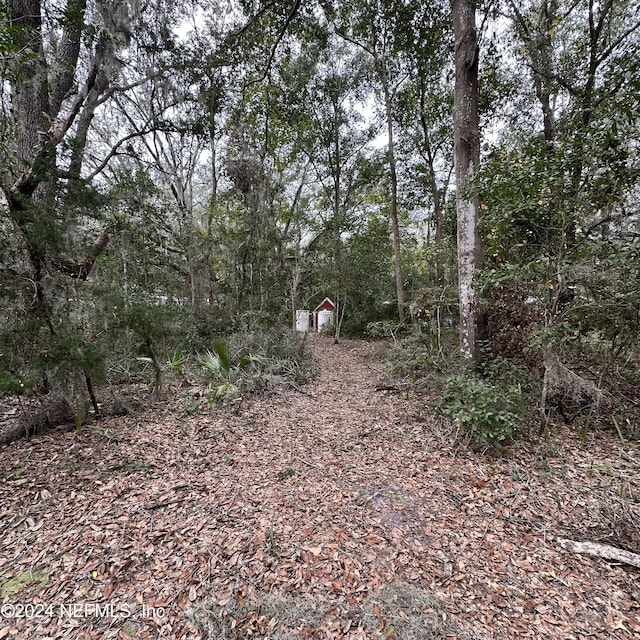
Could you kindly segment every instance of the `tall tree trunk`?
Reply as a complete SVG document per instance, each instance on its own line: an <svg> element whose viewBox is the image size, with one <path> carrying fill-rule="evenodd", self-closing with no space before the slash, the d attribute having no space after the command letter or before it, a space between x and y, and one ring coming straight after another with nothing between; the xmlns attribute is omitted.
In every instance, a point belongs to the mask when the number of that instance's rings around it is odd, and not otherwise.
<svg viewBox="0 0 640 640"><path fill-rule="evenodd" d="M434 240L438 249L443 238L443 226L444 210L443 195L445 190L441 191L438 187L434 153L432 148L431 141L427 119L427 109L425 101L425 95L426 89L425 78L420 78L420 118L423 136L425 161L427 161L427 165L429 180L429 185L433 201L434 209L434 225L435 229ZM435 278L438 285L444 285L444 268L441 254L439 250L436 252L435 265Z"/></svg>
<svg viewBox="0 0 640 640"><path fill-rule="evenodd" d="M543 13L542 19L543 25L542 34L542 41L540 45L540 63L542 68L540 73L534 73L534 83L537 97L540 103L543 116L544 137L549 151L553 153L555 140L555 116L552 104L552 99L554 91L553 80L553 43L552 39L558 12L558 0L550 0L543 3L542 9Z"/></svg>
<svg viewBox="0 0 640 640"><path fill-rule="evenodd" d="M374 16L368 26L368 36L363 39L348 34L348 29L338 29L339 34L347 41L359 47L371 56L374 62L376 74L383 90L388 139L388 154L390 189L390 215L393 239L395 273L398 314L400 323L405 320L405 298L401 256L401 244L398 214L398 187L393 120L393 92L390 84L387 63L389 52L388 46L390 33L384 35L378 32L380 26ZM381 7L378 2L375 11L379 11Z"/></svg>
<svg viewBox="0 0 640 640"><path fill-rule="evenodd" d="M343 186L342 179L342 150L340 134L340 110L339 101L337 95L332 99L333 117L333 142L335 158L335 166L333 180L334 184L333 193L333 226L332 230L334 238L332 277L333 282L336 289L333 294L336 305L336 314L338 313L343 285L342 276L340 272L342 265L342 241L341 237L343 222L341 199ZM339 330L337 321L334 325L334 343L339 342Z"/></svg>
<svg viewBox="0 0 640 640"><path fill-rule="evenodd" d="M405 319L405 305L404 286L402 272L400 233L398 215L398 187L393 120L393 108L391 90L384 62L376 55L375 60L380 82L383 87L388 140L388 153L390 188L390 215L392 228L397 301L399 321L402 323Z"/></svg>
<svg viewBox="0 0 640 640"><path fill-rule="evenodd" d="M95 74L95 83L88 93L83 109L78 118L75 135L72 146L70 164L68 173L71 180L78 180L81 178L82 166L89 133L90 128L94 118L97 109L104 99L104 95L109 89L109 80L107 75L102 70L98 71L96 67ZM94 67L98 65L98 61L94 61Z"/></svg>
<svg viewBox="0 0 640 640"><path fill-rule="evenodd" d="M211 192L208 216L207 217L207 237L205 254L208 282L207 286L209 302L209 306L214 304L215 292L216 271L213 264L214 231L213 226L213 217L217 216L218 198L218 152L216 135L217 133L217 124L216 117L217 113L213 107L214 103L210 103L210 116L209 129L211 152Z"/></svg>
<svg viewBox="0 0 640 640"><path fill-rule="evenodd" d="M482 258L481 244L476 225L480 214L480 201L478 193L470 181L479 164L480 148L478 113L478 61L479 53L475 22L475 0L451 0L455 45L454 133L454 144L456 179L457 238L460 310L460 349L462 357L477 364L481 361L481 342L483 331L479 301L473 282L474 275L481 268Z"/></svg>
<svg viewBox="0 0 640 640"><path fill-rule="evenodd" d="M552 153L555 137L555 117L552 102L555 90L553 54L554 50L553 34L555 29L558 17L558 0L546 0L529 16L522 11L521 3L516 0L509 0L512 9L516 25L523 43L527 50L532 64L532 74L536 96L540 104L543 118L544 137L548 147Z"/></svg>
<svg viewBox="0 0 640 640"><path fill-rule="evenodd" d="M19 158L27 165L31 165L40 147L46 139L45 133L50 126L46 116L49 112L49 98L45 59L42 44L42 12L39 0L12 0L7 7L9 21L14 31L14 45L17 50L23 51L25 55L15 56L18 63L13 70L15 75L13 90L12 107L18 128L17 135Z"/></svg>

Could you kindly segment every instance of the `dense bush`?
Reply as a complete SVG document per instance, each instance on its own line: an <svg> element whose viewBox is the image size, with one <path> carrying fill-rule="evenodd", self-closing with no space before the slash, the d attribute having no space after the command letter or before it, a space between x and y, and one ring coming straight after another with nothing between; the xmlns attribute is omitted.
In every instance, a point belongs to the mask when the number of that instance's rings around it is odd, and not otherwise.
<svg viewBox="0 0 640 640"><path fill-rule="evenodd" d="M501 381L497 382L489 378L483 378L474 374L469 373L449 376L443 379L443 394L437 405L441 412L455 419L463 429L473 449L498 448L511 443L517 431L525 428L530 416L527 412L523 394L520 385L507 386Z"/></svg>

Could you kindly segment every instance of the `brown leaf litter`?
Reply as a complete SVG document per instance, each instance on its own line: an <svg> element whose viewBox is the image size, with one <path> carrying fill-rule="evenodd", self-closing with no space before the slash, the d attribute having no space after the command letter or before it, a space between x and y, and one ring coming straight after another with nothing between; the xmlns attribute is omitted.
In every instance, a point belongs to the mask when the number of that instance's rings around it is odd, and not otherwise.
<svg viewBox="0 0 640 640"><path fill-rule="evenodd" d="M382 388L379 344L318 338L308 341L321 367L318 379L304 388L248 400L238 416L222 409L193 414L189 399L175 398L136 415L103 419L79 433L57 431L0 447L0 638L39 639L152 638L375 639L637 638L640 634L640 573L635 568L569 553L555 542L558 537L608 542L602 516L624 502L624 509L637 507L640 496L640 447L600 434L586 447L568 430L539 445L516 446L507 456L490 458L468 451L443 437L436 417L421 412L413 398Z"/></svg>

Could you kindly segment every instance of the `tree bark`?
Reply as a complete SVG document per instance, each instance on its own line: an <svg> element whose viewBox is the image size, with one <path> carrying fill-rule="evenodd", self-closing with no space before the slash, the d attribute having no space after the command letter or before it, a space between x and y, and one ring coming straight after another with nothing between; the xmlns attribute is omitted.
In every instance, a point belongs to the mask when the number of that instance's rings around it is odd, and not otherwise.
<svg viewBox="0 0 640 640"><path fill-rule="evenodd" d="M383 89L385 104L385 110L387 129L389 173L390 185L390 212L393 240L396 287L397 303L399 320L401 324L405 319L405 302L401 255L401 243L398 213L398 185L393 120L393 108L391 90L387 73L382 59L375 53L375 61L379 79Z"/></svg>
<svg viewBox="0 0 640 640"><path fill-rule="evenodd" d="M63 103L72 89L81 46L81 39L84 26L84 15L86 8L87 0L68 0L67 5L67 18L54 60L53 69L54 74L49 100L49 113L55 116L60 112Z"/></svg>
<svg viewBox="0 0 640 640"><path fill-rule="evenodd" d="M481 243L477 228L480 211L480 197L471 181L480 161L480 145L478 111L478 65L479 51L475 23L475 0L451 0L455 45L454 131L454 146L456 177L457 239L460 311L460 350L463 358L477 364L481 362L481 342L483 335L480 306L473 280L475 275L482 265Z"/></svg>
<svg viewBox="0 0 640 640"><path fill-rule="evenodd" d="M557 541L560 546L565 549L572 552L624 563L635 567L640 568L640 555L629 551L608 545L591 542L581 542L558 538Z"/></svg>
<svg viewBox="0 0 640 640"><path fill-rule="evenodd" d="M442 238L443 240L444 194L447 189L439 190L436 172L434 152L432 147L427 118L427 109L425 101L425 94L426 90L425 79L421 77L420 84L420 120L422 129L424 146L424 153L427 164L429 179L429 184L434 206L434 224L435 228L434 241L439 248ZM435 279L438 285L444 285L444 267L439 250L436 254L435 273Z"/></svg>
<svg viewBox="0 0 640 640"><path fill-rule="evenodd" d="M552 36L557 18L558 4L557 0L543 2L544 18L542 40L540 51L541 62L546 75L535 74L534 81L537 96L541 106L543 117L544 136L549 150L553 152L555 140L555 116L552 104L552 98L554 91L552 79L553 73L553 45Z"/></svg>
<svg viewBox="0 0 640 640"><path fill-rule="evenodd" d="M42 133L50 127L45 115L49 112L49 99L46 66L42 44L42 31L41 4L40 0L12 0L7 6L9 23L14 30L15 47L23 52L13 70L16 80L13 84L12 107L17 125L18 155L27 166L34 161L34 151L40 146Z"/></svg>
<svg viewBox="0 0 640 640"><path fill-rule="evenodd" d="M72 146L69 170L69 179L78 181L81 177L83 161L90 128L94 118L97 107L103 102L105 93L109 90L109 79L105 72L100 68L102 65L101 52L104 48L99 47L96 56L99 59L94 62L93 76L90 88L88 92L85 104L78 118L75 135Z"/></svg>
<svg viewBox="0 0 640 640"><path fill-rule="evenodd" d="M555 118L552 101L555 91L553 55L553 35L558 15L558 0L545 0L538 9L539 14L533 14L533 18L537 18L537 25L533 24L531 20L521 10L520 3L515 0L510 0L515 22L530 59L532 68L532 75L536 96L542 109L544 137L550 151L553 151L555 136Z"/></svg>
<svg viewBox="0 0 640 640"><path fill-rule="evenodd" d="M53 152L46 132L50 129L49 98L47 68L42 42L42 13L40 0L13 0L7 4L8 20L13 30L14 46L23 53L18 56L12 70L15 78L12 84L12 108L17 128L17 149L19 159L23 166L21 175L10 188L5 188L5 195L11 211L24 211L41 180L38 176L47 172L47 168L51 163Z"/></svg>

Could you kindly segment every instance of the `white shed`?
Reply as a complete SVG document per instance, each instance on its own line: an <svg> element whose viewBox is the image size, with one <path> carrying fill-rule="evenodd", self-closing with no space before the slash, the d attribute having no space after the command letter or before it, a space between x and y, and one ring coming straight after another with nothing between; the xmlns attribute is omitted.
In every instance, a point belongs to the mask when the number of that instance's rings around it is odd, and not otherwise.
<svg viewBox="0 0 640 640"><path fill-rule="evenodd" d="M314 326L319 333L323 327L335 324L335 316L336 306L330 298L326 297L313 311L314 321Z"/></svg>

